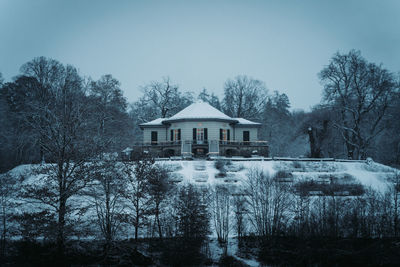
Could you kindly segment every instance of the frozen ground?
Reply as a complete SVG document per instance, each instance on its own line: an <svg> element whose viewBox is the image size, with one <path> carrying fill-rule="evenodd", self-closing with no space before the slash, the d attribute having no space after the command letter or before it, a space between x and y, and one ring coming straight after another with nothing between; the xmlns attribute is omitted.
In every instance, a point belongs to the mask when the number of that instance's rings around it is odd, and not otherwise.
<svg viewBox="0 0 400 267"><path fill-rule="evenodd" d="M248 171L252 168L258 168L267 172L272 176L278 171L285 171L291 173L294 181L309 180L317 180L323 177L337 177L338 181L347 175L354 177L358 182L367 187L371 187L379 191L385 192L389 179L395 175L396 169L374 162L337 162L333 161L321 162L274 161L231 161L225 166L226 176L219 175L220 171L215 168L215 161L196 160L190 161L169 161L167 160L156 163L169 167L173 173L173 177L178 177L176 182L184 184L190 183L214 186L221 184L229 184L240 188L246 180Z"/></svg>

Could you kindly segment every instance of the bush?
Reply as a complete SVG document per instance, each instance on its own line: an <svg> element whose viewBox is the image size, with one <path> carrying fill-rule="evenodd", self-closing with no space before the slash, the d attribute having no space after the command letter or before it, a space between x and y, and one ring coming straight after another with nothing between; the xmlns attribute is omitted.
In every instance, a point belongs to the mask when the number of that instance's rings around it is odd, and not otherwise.
<svg viewBox="0 0 400 267"><path fill-rule="evenodd" d="M219 266L234 267L241 267L248 266L234 257L229 255L227 256L222 256L219 261Z"/></svg>
<svg viewBox="0 0 400 267"><path fill-rule="evenodd" d="M292 167L296 169L303 169L304 165L303 167L303 164L297 161L293 161L292 163Z"/></svg>
<svg viewBox="0 0 400 267"><path fill-rule="evenodd" d="M250 158L252 155L251 151L244 150L241 152L241 156L245 157L246 158Z"/></svg>
<svg viewBox="0 0 400 267"><path fill-rule="evenodd" d="M289 172L284 170L281 170L277 171L274 177L278 179L281 178L290 178L292 177L292 173Z"/></svg>
<svg viewBox="0 0 400 267"><path fill-rule="evenodd" d="M348 192L348 195L355 196L359 196L365 194L365 189L361 184L357 183L350 183L342 184L336 183L326 184L318 183L312 180L310 181L304 181L296 183L294 187L299 195L306 195L312 191L321 191L325 195L344 195L344 192Z"/></svg>
<svg viewBox="0 0 400 267"><path fill-rule="evenodd" d="M222 159L217 159L214 164L215 168L221 171L225 166L226 165L226 161Z"/></svg>

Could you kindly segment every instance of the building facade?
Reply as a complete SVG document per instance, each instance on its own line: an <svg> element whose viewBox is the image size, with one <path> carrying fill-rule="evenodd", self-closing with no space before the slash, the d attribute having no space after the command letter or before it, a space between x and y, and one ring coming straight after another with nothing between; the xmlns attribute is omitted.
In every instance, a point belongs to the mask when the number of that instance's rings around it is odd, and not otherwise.
<svg viewBox="0 0 400 267"><path fill-rule="evenodd" d="M135 145L135 149L161 157L176 156L182 156L187 157L212 155L235 156L249 156L256 154L266 156L268 155L268 148L267 141L258 141L258 132L261 124L241 118L232 118L206 103L202 102L196 102L169 118L159 118L149 122L141 124L140 127L143 131L143 142Z"/></svg>

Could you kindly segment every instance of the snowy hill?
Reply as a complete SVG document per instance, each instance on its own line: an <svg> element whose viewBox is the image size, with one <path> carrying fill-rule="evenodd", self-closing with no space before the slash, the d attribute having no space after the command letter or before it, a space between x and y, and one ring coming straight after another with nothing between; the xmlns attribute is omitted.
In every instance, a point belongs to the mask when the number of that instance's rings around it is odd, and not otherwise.
<svg viewBox="0 0 400 267"><path fill-rule="evenodd" d="M170 179L173 183L179 186L191 184L211 193L213 188L220 187L227 188L229 193L233 195L247 195L246 189L252 170L262 171L269 177L279 183L291 186L294 190L290 191L292 201L296 201L296 195L318 196L331 195L342 197L360 196L369 188L383 194L393 185L394 180L399 174L398 170L372 161L339 161L283 160L267 160L261 159L219 159L211 161L203 160L159 160L154 163L168 168ZM42 176L34 174L35 165L20 165L8 173L16 179L15 190L13 196L15 204L12 214L40 212L45 206L40 203L29 202L18 196L24 185L40 184L45 180ZM86 239L101 238L101 234L94 225L96 218L96 213L91 198L82 194L71 197L70 202L74 209L79 210L72 217L80 234L88 232L82 236L76 237L78 239ZM210 245L215 253L211 257L217 261L223 253L216 240L215 225L211 223ZM121 225L119 239L133 238L132 227L128 225ZM237 241L235 233L231 230L229 241L229 251L235 255L237 250ZM254 258L241 260L251 265L258 266ZM144 228L140 236L148 236L148 229ZM255 230L249 223L248 234ZM294 216L291 210L287 214L288 218ZM233 208L228 212L234 217Z"/></svg>
<svg viewBox="0 0 400 267"><path fill-rule="evenodd" d="M347 162L325 161L320 162L316 161L249 161L231 161L227 160L223 167L224 170L220 171L215 166L217 161L194 160L196 161L159 161L158 164L164 165L170 168L172 172L173 180L178 183L190 183L200 185L211 185L211 186L228 184L236 186L240 188L246 180L247 175L250 169L259 168L273 176L279 172L284 173L289 177L281 177L283 181L291 182L312 181L320 183L328 183L332 177L339 183L348 183L351 181L355 183L359 183L366 187L371 187L382 192L385 191L387 185L390 180L396 174L396 169L374 162Z"/></svg>

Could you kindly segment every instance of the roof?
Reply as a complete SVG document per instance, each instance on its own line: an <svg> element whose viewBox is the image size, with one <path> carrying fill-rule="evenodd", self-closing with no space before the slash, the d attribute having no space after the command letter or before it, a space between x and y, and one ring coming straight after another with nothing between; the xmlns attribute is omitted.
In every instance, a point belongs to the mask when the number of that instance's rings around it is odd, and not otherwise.
<svg viewBox="0 0 400 267"><path fill-rule="evenodd" d="M202 101L198 101L198 102L192 104L187 107L173 116L165 120L165 122L176 121L181 120L185 120L190 119L188 120L201 119L214 119L225 120L234 122L234 119L233 119L207 103L206 103Z"/></svg>
<svg viewBox="0 0 400 267"><path fill-rule="evenodd" d="M140 124L140 127L156 127L163 126L167 123L178 121L191 120L216 120L229 122L234 124L237 126L250 126L257 127L261 125L260 123L254 122L241 118L232 118L223 113L217 109L206 103L202 101L199 101L190 105L173 116L169 118L160 118L144 123Z"/></svg>
<svg viewBox="0 0 400 267"><path fill-rule="evenodd" d="M256 126L257 125L261 125L261 123L254 122L243 118L233 118L238 121L238 124L236 125L252 125Z"/></svg>
<svg viewBox="0 0 400 267"><path fill-rule="evenodd" d="M154 120L152 120L152 121L140 124L140 126L163 126L162 122L166 119L164 118L158 118Z"/></svg>

